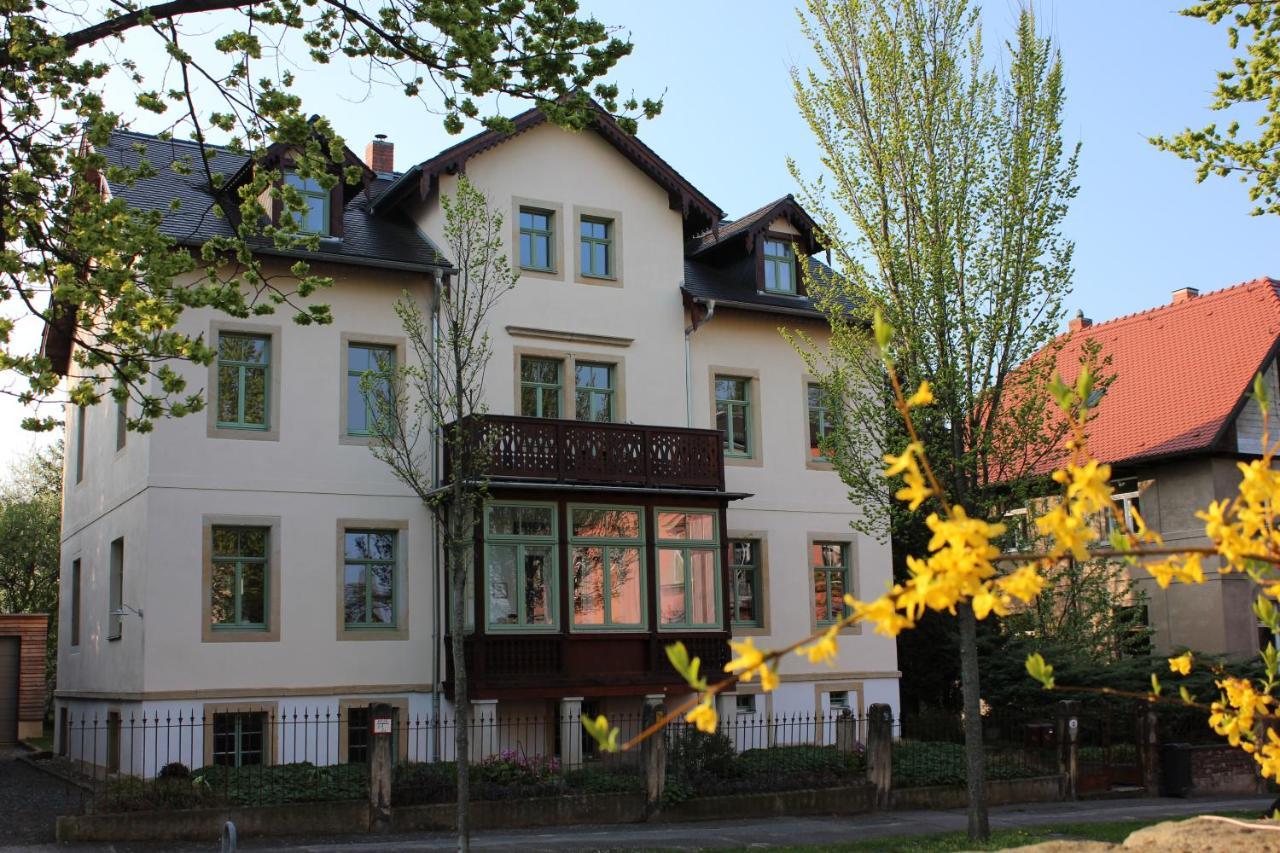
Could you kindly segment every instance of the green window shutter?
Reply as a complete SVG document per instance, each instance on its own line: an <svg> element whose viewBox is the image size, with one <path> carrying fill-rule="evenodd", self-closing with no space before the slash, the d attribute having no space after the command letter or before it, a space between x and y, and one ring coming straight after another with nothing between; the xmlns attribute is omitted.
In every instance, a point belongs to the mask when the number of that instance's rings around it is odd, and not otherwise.
<svg viewBox="0 0 1280 853"><path fill-rule="evenodd" d="M812 547L811 562L814 587L815 617L818 624L830 624L844 617L847 611L843 599L846 594L851 594L849 583L849 543L815 542Z"/></svg>
<svg viewBox="0 0 1280 853"><path fill-rule="evenodd" d="M520 414L525 416L549 418L559 418L562 389L561 371L562 363L559 359L539 358L522 356L520 364L521 378Z"/></svg>
<svg viewBox="0 0 1280 853"><path fill-rule="evenodd" d="M347 422L346 431L349 436L370 436L375 431L380 406L384 407L391 398L391 387L396 367L396 352L394 347L353 343L348 345L347 362ZM364 386L366 374L372 384L367 394Z"/></svg>
<svg viewBox="0 0 1280 853"><path fill-rule="evenodd" d="M270 340L268 336L234 333L220 333L218 344L217 379L217 426L221 428L266 430L269 426L270 386Z"/></svg>
<svg viewBox="0 0 1280 853"><path fill-rule="evenodd" d="M519 213L520 267L526 269L553 273L555 267L553 215L550 211L521 207Z"/></svg>
<svg viewBox="0 0 1280 853"><path fill-rule="evenodd" d="M612 278L615 274L614 269L613 220L583 216L580 223L580 267L582 276L605 278Z"/></svg>
<svg viewBox="0 0 1280 853"><path fill-rule="evenodd" d="M211 616L214 629L267 629L267 622L270 566L268 556L270 529L265 527L215 525L211 532L212 569L211 574Z"/></svg>
<svg viewBox="0 0 1280 853"><path fill-rule="evenodd" d="M724 435L724 452L727 457L751 458L754 453L754 444L751 432L750 389L751 379L717 375L714 380L716 399L716 428Z"/></svg>
<svg viewBox="0 0 1280 853"><path fill-rule="evenodd" d="M345 530L344 535L344 592L343 602L344 624L348 627L379 628L395 628L397 619L396 600L399 585L397 544L398 534L393 530Z"/></svg>
<svg viewBox="0 0 1280 853"><path fill-rule="evenodd" d="M578 362L574 365L575 377L575 416L578 420L602 422L612 422L615 418L614 366L609 364Z"/></svg>

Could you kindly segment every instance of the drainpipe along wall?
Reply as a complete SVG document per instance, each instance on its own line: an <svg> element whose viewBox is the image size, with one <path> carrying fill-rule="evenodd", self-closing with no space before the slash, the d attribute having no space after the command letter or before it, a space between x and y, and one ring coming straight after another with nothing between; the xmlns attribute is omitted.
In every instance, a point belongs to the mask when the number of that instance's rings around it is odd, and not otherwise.
<svg viewBox="0 0 1280 853"><path fill-rule="evenodd" d="M691 335L714 317L717 302L713 299L706 302L705 313L698 317L700 303L692 303L689 310L690 316L690 324L684 328L684 356L686 399L686 415L688 427L693 428L692 413L693 404L692 395L692 377L690 343Z"/></svg>

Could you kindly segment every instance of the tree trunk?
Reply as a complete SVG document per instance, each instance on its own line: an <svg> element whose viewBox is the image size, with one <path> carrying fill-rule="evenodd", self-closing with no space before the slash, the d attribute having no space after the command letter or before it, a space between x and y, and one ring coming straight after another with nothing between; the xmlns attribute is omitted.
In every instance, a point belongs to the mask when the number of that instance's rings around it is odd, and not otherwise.
<svg viewBox="0 0 1280 853"><path fill-rule="evenodd" d="M986 840L989 835L989 825L985 784L985 761L982 728L979 665L976 631L976 619L971 606L967 603L959 606L958 617L960 636L961 679L963 702L966 778L969 796L968 815L968 837L972 840Z"/></svg>
<svg viewBox="0 0 1280 853"><path fill-rule="evenodd" d="M464 534L467 526L461 517L464 513L456 501L449 514L449 562L451 622L451 650L453 666L453 693L455 713L455 730L454 747L457 782L456 823L459 853L468 853L470 824L469 819L469 742L470 708L464 651L466 612L465 586L471 551L470 542Z"/></svg>

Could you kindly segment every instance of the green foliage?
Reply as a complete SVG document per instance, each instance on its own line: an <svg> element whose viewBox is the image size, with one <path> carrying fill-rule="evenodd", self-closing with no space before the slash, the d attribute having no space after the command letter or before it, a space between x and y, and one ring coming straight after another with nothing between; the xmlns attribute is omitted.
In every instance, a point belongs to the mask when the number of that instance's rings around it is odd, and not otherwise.
<svg viewBox="0 0 1280 853"><path fill-rule="evenodd" d="M88 26L79 12L36 0L7 2L0 40L0 274L0 299L76 341L67 396L77 405L132 398L130 428L146 431L157 417L186 415L207 403L166 361L177 358L207 365L216 354L203 337L176 328L188 308L213 308L239 318L290 309L297 324L329 323L329 308L310 299L331 282L301 260L281 275L253 250L316 249L319 237L300 234L292 216L305 204L295 188L281 185L279 165L265 156L276 143L293 150L297 173L329 187L358 176L343 160L343 142L327 118L309 115L295 89L298 73L337 62L368 86L389 84L442 118L449 133L459 133L468 119L503 131L510 120L483 107L496 99L535 104L556 124L579 129L590 119L589 93L633 133L639 118L657 115L661 102L624 97L605 79L632 47L612 29L580 11L576 0L354 2L297 0L163 4L165 17L144 4L124 3ZM158 167L142 158L128 167L110 165L101 152L114 130L127 127L136 115L163 122L165 135L196 140L203 154L174 163L174 170L220 193L214 210L171 212L228 219L234 232L195 248L180 247L161 230L159 214L130 209L121 198L103 196L102 179L120 185L155 176ZM19 398L28 405L57 398L60 378L47 358L14 342L12 318L0 321L0 370L11 370L27 381ZM234 192L223 191L228 177L211 170L208 145L213 137L254 159L252 177ZM157 54L170 58L163 83L145 79L135 57ZM108 109L107 88L136 92L130 115ZM264 198L282 205L281 225L269 225ZM48 415L27 418L29 429L51 429L58 419Z"/></svg>
<svg viewBox="0 0 1280 853"><path fill-rule="evenodd" d="M1150 143L1196 165L1196 181L1201 182L1210 176L1234 177L1248 186L1253 215L1280 213L1280 0L1204 0L1185 9L1181 14L1217 25L1226 21L1227 44L1233 54L1229 68L1218 73L1211 108L1230 116L1232 110L1241 110L1249 118L1260 112L1259 117L1245 124L1256 129L1242 132L1241 121L1232 118L1223 129L1216 122L1198 130L1188 129L1170 137L1155 136Z"/></svg>
<svg viewBox="0 0 1280 853"><path fill-rule="evenodd" d="M668 772L664 794L664 802L676 803L698 796L710 796L752 792L810 789L847 785L863 777L865 773L865 757L861 747L841 752L835 746L801 745L749 749L738 754L730 738L722 734L708 735L689 727L670 731L668 735Z"/></svg>
<svg viewBox="0 0 1280 853"><path fill-rule="evenodd" d="M894 786L898 788L924 787L938 785L965 785L967 780L965 754L963 743L902 741L894 744L892 753ZM989 780L1027 778L1043 775L1047 772L1057 772L1028 762L1016 751L993 749L988 751L984 777Z"/></svg>
<svg viewBox="0 0 1280 853"><path fill-rule="evenodd" d="M886 404L887 381L879 355L893 338L892 365L908 394L930 381L936 403L914 411L917 430L940 481L973 517L989 517L1008 489L1002 484L1022 478L1058 447L1065 427L1050 411L1051 345L1062 323L1062 299L1070 290L1073 245L1061 234L1068 203L1076 194L1077 153L1062 140L1063 70L1057 49L1037 33L1034 13L1022 9L1006 55L994 63L986 56L976 8L964 0L919 3L900 0L808 0L801 21L818 59L814 68L792 74L796 101L818 144L824 170L815 179L792 160L790 167L840 274L829 282L806 282L832 326L830 353L800 333L792 337L833 398L845 401L829 450L854 502L867 510L863 529L883 535L915 522L893 517L901 513L882 474L881 453L899 451L905 442L895 413Z"/></svg>

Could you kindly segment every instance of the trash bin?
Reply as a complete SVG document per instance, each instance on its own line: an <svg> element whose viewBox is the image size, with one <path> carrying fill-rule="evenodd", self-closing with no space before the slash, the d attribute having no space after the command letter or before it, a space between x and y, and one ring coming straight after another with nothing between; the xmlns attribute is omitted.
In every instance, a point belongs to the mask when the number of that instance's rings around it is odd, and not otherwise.
<svg viewBox="0 0 1280 853"><path fill-rule="evenodd" d="M1160 795L1168 797L1187 797L1192 787L1191 746L1186 743L1167 743L1160 747Z"/></svg>

